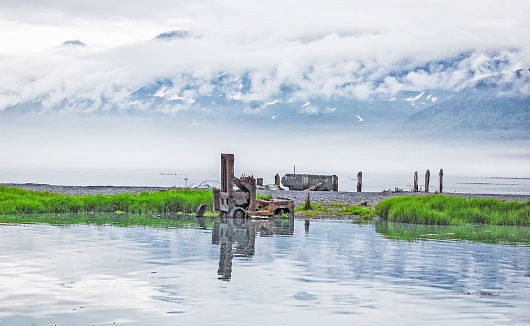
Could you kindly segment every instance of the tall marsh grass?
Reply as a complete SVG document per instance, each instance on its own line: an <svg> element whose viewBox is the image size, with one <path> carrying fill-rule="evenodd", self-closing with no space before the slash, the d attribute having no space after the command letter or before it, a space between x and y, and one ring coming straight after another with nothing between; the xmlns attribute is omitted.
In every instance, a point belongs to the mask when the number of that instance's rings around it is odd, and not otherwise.
<svg viewBox="0 0 530 326"><path fill-rule="evenodd" d="M476 198L470 199L440 195L429 195L427 196L413 196L395 197L384 200L377 204L375 208L375 214L384 219L389 221L409 223L445 225L454 225L470 223L475 224L512 225L530 226L530 201L524 202L519 202L515 201L507 202L495 199L482 199Z"/></svg>
<svg viewBox="0 0 530 326"><path fill-rule="evenodd" d="M118 194L110 196L100 195L66 195L26 190L15 188L0 186L0 214L28 214L51 213L76 213L109 212L123 211L129 213L165 213L178 212L189 213L194 212L199 205L207 204L211 210L212 204L212 192L205 190L190 190L186 189L151 192L145 192L137 194Z"/></svg>

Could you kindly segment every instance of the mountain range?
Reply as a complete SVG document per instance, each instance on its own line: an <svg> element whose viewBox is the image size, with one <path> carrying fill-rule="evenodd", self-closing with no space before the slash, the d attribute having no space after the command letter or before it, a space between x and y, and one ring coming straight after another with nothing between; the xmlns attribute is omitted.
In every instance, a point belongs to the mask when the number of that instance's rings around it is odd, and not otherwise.
<svg viewBox="0 0 530 326"><path fill-rule="evenodd" d="M234 124L244 126L258 126L266 128L323 128L333 129L342 128L362 131L401 132L416 135L433 135L437 136L478 134L485 136L530 139L530 70L519 70L509 74L500 74L478 80L471 85L459 90L429 89L418 91L401 91L391 97L387 95L377 95L363 100L345 96L325 97L292 98L295 85L283 85L277 98L266 101L254 99L248 94L252 81L249 74L236 76L223 72L209 82L211 86L209 93L198 92L192 79L185 87L176 87L171 79L156 80L137 89L120 101L105 98L99 102L83 99L64 100L60 104L45 108L41 99L17 104L0 111L0 116L53 112L74 112L86 114L138 115L143 116L166 114L168 118L192 125ZM186 37L184 32L160 34L159 38Z"/></svg>

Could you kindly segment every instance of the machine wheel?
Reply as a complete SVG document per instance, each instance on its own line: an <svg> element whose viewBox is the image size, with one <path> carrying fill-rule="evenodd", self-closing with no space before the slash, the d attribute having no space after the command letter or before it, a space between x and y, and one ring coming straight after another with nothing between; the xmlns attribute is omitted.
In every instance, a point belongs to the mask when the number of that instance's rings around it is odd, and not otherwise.
<svg viewBox="0 0 530 326"><path fill-rule="evenodd" d="M246 210L240 207L235 207L231 209L229 216L232 218L245 218L247 217L247 213Z"/></svg>

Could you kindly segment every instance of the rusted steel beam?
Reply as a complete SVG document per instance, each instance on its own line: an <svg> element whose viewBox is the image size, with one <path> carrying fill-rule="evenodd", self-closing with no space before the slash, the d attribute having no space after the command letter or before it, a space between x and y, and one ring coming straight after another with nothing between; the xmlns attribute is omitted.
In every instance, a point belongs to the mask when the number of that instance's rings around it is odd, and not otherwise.
<svg viewBox="0 0 530 326"><path fill-rule="evenodd" d="M226 192L230 194L233 192L234 174L234 154L221 154L221 192Z"/></svg>

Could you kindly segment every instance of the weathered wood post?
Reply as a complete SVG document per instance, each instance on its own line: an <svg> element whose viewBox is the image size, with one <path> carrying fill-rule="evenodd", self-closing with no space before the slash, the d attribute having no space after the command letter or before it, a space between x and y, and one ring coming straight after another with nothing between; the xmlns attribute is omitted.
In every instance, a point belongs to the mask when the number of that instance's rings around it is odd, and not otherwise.
<svg viewBox="0 0 530 326"><path fill-rule="evenodd" d="M429 192L430 175L430 171L428 168L425 175L425 192Z"/></svg>
<svg viewBox="0 0 530 326"><path fill-rule="evenodd" d="M414 192L418 192L418 173L417 170L414 174L414 181L413 190Z"/></svg>
<svg viewBox="0 0 530 326"><path fill-rule="evenodd" d="M263 178L257 178L256 181L257 181L257 185L259 186L263 186Z"/></svg>
<svg viewBox="0 0 530 326"><path fill-rule="evenodd" d="M362 172L358 172L357 177L357 192L361 192L362 190Z"/></svg>
<svg viewBox="0 0 530 326"><path fill-rule="evenodd" d="M439 176L439 193L442 193L443 191L443 169L440 169Z"/></svg>
<svg viewBox="0 0 530 326"><path fill-rule="evenodd" d="M312 209L310 201L310 196L309 192L306 192L306 195L304 205L304 210L310 210Z"/></svg>
<svg viewBox="0 0 530 326"><path fill-rule="evenodd" d="M280 178L279 174L276 174L275 177L275 185L279 187L280 185Z"/></svg>

